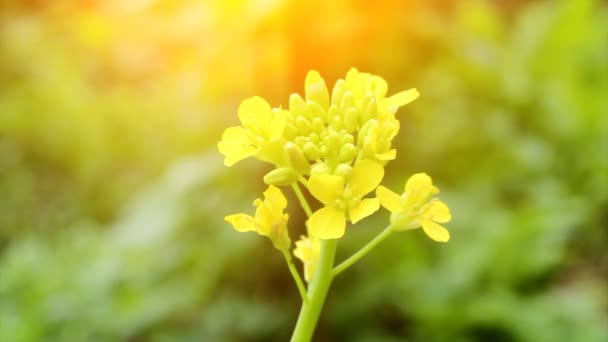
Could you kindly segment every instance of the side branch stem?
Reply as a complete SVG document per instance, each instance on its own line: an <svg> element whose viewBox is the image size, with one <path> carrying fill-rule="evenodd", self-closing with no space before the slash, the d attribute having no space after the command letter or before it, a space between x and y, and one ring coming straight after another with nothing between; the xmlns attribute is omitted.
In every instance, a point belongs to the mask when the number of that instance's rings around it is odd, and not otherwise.
<svg viewBox="0 0 608 342"><path fill-rule="evenodd" d="M392 226L389 225L379 234L373 239L364 246L358 251L352 255L347 259L334 268L331 273L332 277L336 276L356 262L364 256L385 239L392 233Z"/></svg>
<svg viewBox="0 0 608 342"><path fill-rule="evenodd" d="M308 302L308 297L304 283L301 278L293 262L293 260L288 250L281 250L284 256L288 267L291 274L295 282L303 302L306 303Z"/></svg>
<svg viewBox="0 0 608 342"><path fill-rule="evenodd" d="M309 205L300 188L298 184L299 183L294 182L291 186L297 198L305 212L308 218L312 216L312 212Z"/></svg>

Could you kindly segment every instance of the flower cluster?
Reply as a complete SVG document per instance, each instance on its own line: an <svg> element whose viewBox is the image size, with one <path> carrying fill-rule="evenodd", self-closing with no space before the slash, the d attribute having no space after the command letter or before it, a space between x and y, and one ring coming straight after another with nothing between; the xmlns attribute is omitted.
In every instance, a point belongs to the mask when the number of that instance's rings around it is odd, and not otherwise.
<svg viewBox="0 0 608 342"><path fill-rule="evenodd" d="M296 243L295 256L303 261L307 281L311 279L316 261L319 256L319 240L342 238L348 222L354 224L379 210L381 205L392 212L391 223L395 230L411 229L422 226L427 235L437 241L446 241L450 238L446 229L437 224L450 220L449 210L444 203L432 198L438 191L427 175L416 174L408 181L403 195L398 195L380 185L384 175L384 166L397 155L391 143L399 130L399 121L395 118L396 110L419 97L416 89L407 90L387 97L388 85L382 77L360 72L353 67L344 78L337 81L330 92L323 78L314 70L306 75L304 97L294 93L290 96L288 109L272 108L263 98L255 97L244 100L237 111L242 126L230 127L225 131L218 145L226 166L231 166L241 160L252 157L273 165L273 169L264 176L264 182L269 186L263 201L259 199L254 202L257 209L254 217L243 214L230 215L225 218L239 231L255 231L270 238L277 249L288 249L290 244L285 211L287 201L277 186L290 186L298 191L301 184L322 204L318 210L310 212L306 225L308 234Z"/></svg>

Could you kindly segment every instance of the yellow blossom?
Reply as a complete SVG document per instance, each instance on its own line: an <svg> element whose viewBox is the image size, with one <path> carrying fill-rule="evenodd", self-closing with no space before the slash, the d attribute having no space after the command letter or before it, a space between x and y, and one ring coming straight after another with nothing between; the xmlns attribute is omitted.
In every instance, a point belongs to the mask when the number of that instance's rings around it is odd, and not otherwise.
<svg viewBox="0 0 608 342"><path fill-rule="evenodd" d="M286 122L286 112L280 109L272 109L270 105L262 98L257 96L245 100L241 103L238 109L238 115L241 122L242 126L230 127L223 134L222 139L218 144L218 149L225 157L224 162L226 166L232 166L237 162L246 158L256 155L261 152L260 159L267 160L271 160L276 159L273 153L263 153L278 148L270 145L282 137Z"/></svg>
<svg viewBox="0 0 608 342"><path fill-rule="evenodd" d="M253 203L256 208L255 217L242 213L226 216L225 220L233 225L236 230L240 232L255 231L259 234L269 237L277 249L282 250L289 248L290 244L290 240L287 227L288 215L284 211L287 205L287 201L281 190L274 186L270 185L264 193L264 200L256 199Z"/></svg>
<svg viewBox="0 0 608 342"><path fill-rule="evenodd" d="M300 240L296 242L296 247L294 251L295 256L302 261L304 268L304 276L306 281L310 282L315 271L320 255L320 243L319 239L313 237L311 238L302 236Z"/></svg>
<svg viewBox="0 0 608 342"><path fill-rule="evenodd" d="M391 223L395 230L404 230L417 228L421 226L426 234L433 240L441 242L447 242L450 237L449 232L442 226L438 223L448 223L451 219L451 214L449 209L446 204L433 196L439 193L439 189L432 184L432 180L426 173L419 173L410 177L406 183L405 187L405 191L401 196L382 186L379 186L376 192L382 206L392 212L391 217Z"/></svg>
<svg viewBox="0 0 608 342"><path fill-rule="evenodd" d="M309 231L312 235L322 239L335 239L344 236L347 219L355 223L377 211L380 205L378 198L370 198L364 199L363 197L374 190L380 183L384 175L384 169L380 164L369 160L363 160L356 163L349 175L347 180L346 176L330 174L313 174L308 181L308 188L313 195L326 206L314 212L307 222Z"/></svg>

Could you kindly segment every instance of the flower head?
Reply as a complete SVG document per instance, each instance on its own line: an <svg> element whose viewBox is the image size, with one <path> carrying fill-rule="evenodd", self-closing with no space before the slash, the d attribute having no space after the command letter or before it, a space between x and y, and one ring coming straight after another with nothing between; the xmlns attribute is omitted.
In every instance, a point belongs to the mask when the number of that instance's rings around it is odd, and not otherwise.
<svg viewBox="0 0 608 342"><path fill-rule="evenodd" d="M271 185L264 193L264 200L256 199L253 203L256 208L255 216L253 217L242 213L226 216L225 220L233 225L234 229L240 232L255 231L259 234L269 237L277 249L282 250L288 249L291 243L288 233L287 227L288 215L283 212L287 205L287 201L280 189Z"/></svg>
<svg viewBox="0 0 608 342"><path fill-rule="evenodd" d="M302 261L304 268L304 276L306 281L309 282L311 281L315 271L320 255L320 240L314 237L310 238L303 235L300 240L296 242L296 247L294 251L295 256Z"/></svg>
<svg viewBox="0 0 608 342"><path fill-rule="evenodd" d="M326 206L314 212L307 222L310 233L315 236L322 239L333 239L342 237L345 232L346 220L355 223L377 211L380 205L378 198L362 198L373 191L380 183L384 175L384 168L379 164L368 159L357 162L348 176L332 174L313 174L308 181L308 187L313 195Z"/></svg>
<svg viewBox="0 0 608 342"><path fill-rule="evenodd" d="M405 188L405 192L401 195L396 194L387 188L382 186L378 187L376 193L382 205L391 212L391 223L395 230L404 230L417 228L421 226L426 234L433 240L441 242L447 242L450 237L449 232L442 226L438 223L448 223L451 219L451 214L449 209L446 204L433 196L439 193L439 189L432 184L432 180L426 173L418 173L410 177L406 183Z"/></svg>

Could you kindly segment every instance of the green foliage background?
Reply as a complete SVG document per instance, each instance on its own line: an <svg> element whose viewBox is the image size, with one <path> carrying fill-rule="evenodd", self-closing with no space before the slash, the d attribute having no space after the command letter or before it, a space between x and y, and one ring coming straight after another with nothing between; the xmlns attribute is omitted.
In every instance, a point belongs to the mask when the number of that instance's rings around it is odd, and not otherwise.
<svg viewBox="0 0 608 342"><path fill-rule="evenodd" d="M288 339L299 308L299 297L279 254L261 237L235 233L223 220L225 214L251 210L251 201L263 191L264 164L247 160L228 170L214 147L223 129L236 123L236 109L243 98L259 94L275 105L286 104L289 92L301 92L305 72L314 67L332 83L352 66L386 77L393 92L417 86L422 97L402 110L397 160L388 166L386 184L397 190L411 173L423 171L431 174L454 213L449 244L435 244L418 231L396 235L335 281L316 336L317 341L608 341L608 5L604 0L522 1L484 1L388 2L382 5L350 2L281 2L273 8L246 2L157 1L147 5L121 5L117 2L37 1L0 2L0 341L280 341ZM339 259L347 256L382 229L388 215L379 214L350 229L338 248ZM303 215L294 204L291 208L292 239L303 229Z"/></svg>

